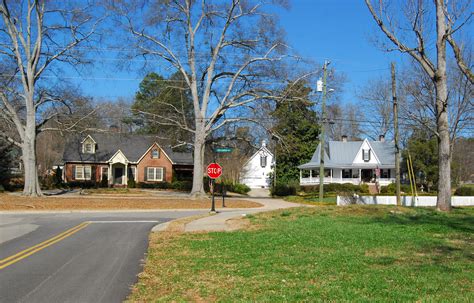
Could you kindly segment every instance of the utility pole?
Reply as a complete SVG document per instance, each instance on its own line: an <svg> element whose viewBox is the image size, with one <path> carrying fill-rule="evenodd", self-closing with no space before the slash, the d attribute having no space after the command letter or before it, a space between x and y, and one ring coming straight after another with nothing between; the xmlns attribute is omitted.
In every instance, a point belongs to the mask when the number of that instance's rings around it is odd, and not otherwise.
<svg viewBox="0 0 474 303"><path fill-rule="evenodd" d="M396 95L396 88L395 67L395 63L392 62L391 65L392 90L393 108L393 116L394 126L395 160L395 165L396 187L396 202L397 206L401 206L400 187L400 156L399 141L398 118L398 108L397 110L398 103Z"/></svg>
<svg viewBox="0 0 474 303"><path fill-rule="evenodd" d="M326 102L327 84L326 86L327 78L327 66L331 63L326 60L323 67L323 74L322 97L322 118L320 138L320 169L319 174L320 178L319 191L319 201L323 203L324 189L324 161L325 139L325 125L327 117L326 116Z"/></svg>

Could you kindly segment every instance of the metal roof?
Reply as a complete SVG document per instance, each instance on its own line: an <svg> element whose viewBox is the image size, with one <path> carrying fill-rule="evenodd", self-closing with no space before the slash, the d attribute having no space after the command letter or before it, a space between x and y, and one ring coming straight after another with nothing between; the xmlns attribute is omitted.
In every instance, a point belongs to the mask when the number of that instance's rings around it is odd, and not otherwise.
<svg viewBox="0 0 474 303"><path fill-rule="evenodd" d="M374 164L362 164L354 165L353 162L364 141L329 141L327 148L325 151L324 163L325 167L333 167L337 168L369 166L373 168ZM377 167L384 168L394 167L394 157L395 149L394 142L368 141L378 159L379 159L380 163ZM300 165L299 168L310 168L319 167L320 160L320 143L314 153L310 162Z"/></svg>

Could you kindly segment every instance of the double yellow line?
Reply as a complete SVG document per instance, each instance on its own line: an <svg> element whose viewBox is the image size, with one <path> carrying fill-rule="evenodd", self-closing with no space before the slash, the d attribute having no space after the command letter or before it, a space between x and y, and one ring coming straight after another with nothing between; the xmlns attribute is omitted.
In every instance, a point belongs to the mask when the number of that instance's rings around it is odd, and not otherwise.
<svg viewBox="0 0 474 303"><path fill-rule="evenodd" d="M47 240L40 243L1 260L0 261L0 270L21 260L39 251L60 241L87 227L91 222L84 222L80 224L57 235Z"/></svg>

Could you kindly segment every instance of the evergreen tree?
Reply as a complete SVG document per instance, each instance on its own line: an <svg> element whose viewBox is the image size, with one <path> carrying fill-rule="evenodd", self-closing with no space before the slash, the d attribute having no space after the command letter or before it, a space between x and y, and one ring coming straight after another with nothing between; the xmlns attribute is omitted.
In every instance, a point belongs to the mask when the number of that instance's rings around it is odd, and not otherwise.
<svg viewBox="0 0 474 303"><path fill-rule="evenodd" d="M278 102L272 116L277 121L272 131L279 135L282 140L276 149L276 166L277 182L287 183L299 179L299 171L298 166L310 160L319 142L318 138L320 131L316 113L312 108L314 104L309 99L309 94L312 90L301 82L296 84L290 84L283 93L285 97L282 101Z"/></svg>
<svg viewBox="0 0 474 303"><path fill-rule="evenodd" d="M194 122L193 104L181 74L176 73L167 79L156 73L149 73L141 82L132 107L132 111L135 117L134 121L138 126L141 133L158 135L165 138L169 138L173 144L184 142L190 142L192 139L192 133L183 129L178 129L171 121L177 121L191 129Z"/></svg>

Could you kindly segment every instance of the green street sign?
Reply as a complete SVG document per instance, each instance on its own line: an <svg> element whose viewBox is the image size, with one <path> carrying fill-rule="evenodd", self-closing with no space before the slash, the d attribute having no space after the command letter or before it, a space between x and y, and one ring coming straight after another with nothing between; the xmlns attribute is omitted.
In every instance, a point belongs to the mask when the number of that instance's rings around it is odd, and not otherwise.
<svg viewBox="0 0 474 303"><path fill-rule="evenodd" d="M220 148L216 148L213 150L217 153L229 153L233 151L233 148L227 147L224 147Z"/></svg>

